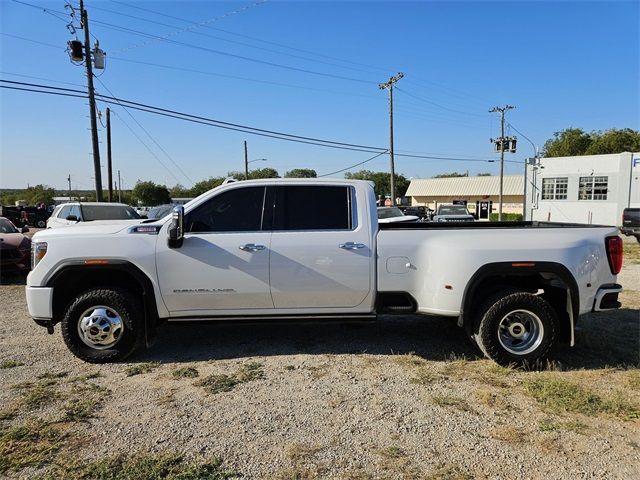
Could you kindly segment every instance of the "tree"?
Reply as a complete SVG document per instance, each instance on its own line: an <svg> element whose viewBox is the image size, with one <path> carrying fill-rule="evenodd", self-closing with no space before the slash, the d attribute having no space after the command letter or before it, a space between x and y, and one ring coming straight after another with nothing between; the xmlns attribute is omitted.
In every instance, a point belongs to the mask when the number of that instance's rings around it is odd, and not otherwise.
<svg viewBox="0 0 640 480"><path fill-rule="evenodd" d="M431 178L451 178L466 177L469 175L466 173L455 172L451 172L449 173L444 173L435 175Z"/></svg>
<svg viewBox="0 0 640 480"><path fill-rule="evenodd" d="M478 173L477 176L492 176L492 174L488 172L481 172L483 173Z"/></svg>
<svg viewBox="0 0 640 480"><path fill-rule="evenodd" d="M593 131L590 133L585 133L582 129L576 128L569 128L559 132L555 132L553 138L548 140L545 144L543 150L544 156L549 157L556 157L585 155L612 154L624 152L636 152L640 150L640 132L628 128L622 129L611 129L604 131Z"/></svg>
<svg viewBox="0 0 640 480"><path fill-rule="evenodd" d="M145 182L138 180L133 189L132 194L135 201L144 206L155 206L163 204L171 203L171 197L169 191L165 185L158 185L151 181L147 181Z"/></svg>
<svg viewBox="0 0 640 480"><path fill-rule="evenodd" d="M315 170L311 169L300 168L298 169L294 169L285 173L284 178L316 178L317 174Z"/></svg>
<svg viewBox="0 0 640 480"><path fill-rule="evenodd" d="M209 179L198 182L189 190L189 196L196 197L212 189L217 187L222 184L225 179L224 177L210 177Z"/></svg>
<svg viewBox="0 0 640 480"><path fill-rule="evenodd" d="M54 203L53 197L55 196L55 190L48 186L39 184L29 188L25 190L23 199L27 201L31 205L35 205L41 202L45 203L46 205L50 205Z"/></svg>
<svg viewBox="0 0 640 480"><path fill-rule="evenodd" d="M170 188L169 191L172 198L182 198L191 196L191 191L182 185L180 184L176 184L175 186Z"/></svg>
<svg viewBox="0 0 640 480"><path fill-rule="evenodd" d="M276 178L280 178L279 173L274 169L269 167L265 168L254 169L249 171L248 179L257 179ZM233 178L237 180L245 180L245 173L237 171L230 171L227 176Z"/></svg>
<svg viewBox="0 0 640 480"><path fill-rule="evenodd" d="M626 127L625 129L612 129L601 132L592 132L591 136L592 140L585 152L586 155L608 154L612 154L624 152L636 152L640 151L640 131L635 131Z"/></svg>
<svg viewBox="0 0 640 480"><path fill-rule="evenodd" d="M390 173L382 172L375 172L368 170L363 170L351 173L349 172L344 175L346 179L366 180L374 182L374 188L376 196L380 197L384 197L390 194ZM410 181L401 174L396 173L394 178L395 180L395 184L396 196L400 197L404 196L409 185Z"/></svg>

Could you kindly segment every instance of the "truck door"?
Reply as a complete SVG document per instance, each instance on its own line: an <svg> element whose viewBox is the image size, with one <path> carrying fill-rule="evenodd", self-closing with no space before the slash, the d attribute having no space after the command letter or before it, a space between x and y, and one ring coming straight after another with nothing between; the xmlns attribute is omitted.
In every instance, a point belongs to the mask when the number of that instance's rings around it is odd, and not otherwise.
<svg viewBox="0 0 640 480"><path fill-rule="evenodd" d="M358 218L357 211L366 212L363 204L359 210L356 204L355 189L351 186L323 185L294 185L271 187L274 191L274 214L270 264L271 294L276 309L300 309L320 312L327 308L355 309L362 304L363 312L371 308L364 301L371 291L372 248L367 218Z"/></svg>
<svg viewBox="0 0 640 480"><path fill-rule="evenodd" d="M238 187L222 192L185 214L184 225L184 240L181 248L169 249L165 240L158 239L156 260L160 290L167 309L171 312L183 315L208 315L225 314L224 310L244 310L249 314L264 309L273 309L269 286L270 231L263 229L263 212L266 187Z"/></svg>

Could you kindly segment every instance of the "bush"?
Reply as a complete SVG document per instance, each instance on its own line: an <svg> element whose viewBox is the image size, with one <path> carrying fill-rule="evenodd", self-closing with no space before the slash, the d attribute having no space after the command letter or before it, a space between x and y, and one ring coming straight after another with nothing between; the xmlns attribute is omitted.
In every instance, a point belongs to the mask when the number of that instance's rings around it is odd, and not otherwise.
<svg viewBox="0 0 640 480"><path fill-rule="evenodd" d="M523 215L518 213L503 213L502 215L503 221L522 221L523 219ZM491 213L490 216L490 221L498 221L498 213Z"/></svg>

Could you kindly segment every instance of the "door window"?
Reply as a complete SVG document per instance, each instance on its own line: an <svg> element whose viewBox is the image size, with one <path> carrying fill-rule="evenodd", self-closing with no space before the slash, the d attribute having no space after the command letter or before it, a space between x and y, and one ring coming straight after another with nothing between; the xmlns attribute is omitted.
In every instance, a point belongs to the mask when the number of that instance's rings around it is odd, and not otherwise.
<svg viewBox="0 0 640 480"><path fill-rule="evenodd" d="M219 194L196 208L185 217L185 232L189 233L204 232L237 232L258 231L262 230L262 223L265 187L249 187L245 188L238 188Z"/></svg>
<svg viewBox="0 0 640 480"><path fill-rule="evenodd" d="M58 218L65 219L70 215L71 207L72 206L65 206L61 208L59 213Z"/></svg>
<svg viewBox="0 0 640 480"><path fill-rule="evenodd" d="M74 216L79 220L81 220L81 218L80 207L77 205L73 205L75 206L71 206L71 209L69 215L73 215Z"/></svg>
<svg viewBox="0 0 640 480"><path fill-rule="evenodd" d="M352 215L353 210L352 189L346 186L288 186L276 188L274 230L351 230L356 225Z"/></svg>

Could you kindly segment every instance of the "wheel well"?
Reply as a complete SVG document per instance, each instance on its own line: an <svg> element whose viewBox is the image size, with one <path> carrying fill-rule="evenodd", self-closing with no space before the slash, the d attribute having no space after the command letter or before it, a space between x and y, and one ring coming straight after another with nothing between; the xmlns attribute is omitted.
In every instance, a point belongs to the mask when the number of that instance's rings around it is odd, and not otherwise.
<svg viewBox="0 0 640 480"><path fill-rule="evenodd" d="M574 321L577 317L578 304L577 295L577 287L570 282L565 276L556 272L538 272L520 273L507 272L484 275L468 287L464 297L459 324L464 327L469 334L476 333L480 319L480 308L484 301L502 291L523 291L539 295L551 304L558 316L560 341L568 342L571 338L571 320L568 307L568 299L571 298L572 302Z"/></svg>
<svg viewBox="0 0 640 480"><path fill-rule="evenodd" d="M150 301L154 301L153 289L143 284L144 280L139 277L143 273L137 275L130 269L115 265L98 267L86 266L69 266L55 274L48 285L54 287L53 306L53 324L60 322L65 310L69 304L78 294L96 287L104 286L122 288L133 294L138 298L144 299L145 314L151 305ZM154 305L151 311L156 311Z"/></svg>

